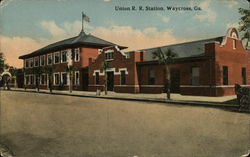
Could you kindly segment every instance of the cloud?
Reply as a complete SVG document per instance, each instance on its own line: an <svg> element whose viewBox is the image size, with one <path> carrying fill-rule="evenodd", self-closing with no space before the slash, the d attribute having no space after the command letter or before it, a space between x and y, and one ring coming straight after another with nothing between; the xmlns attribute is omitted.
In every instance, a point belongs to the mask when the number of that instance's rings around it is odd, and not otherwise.
<svg viewBox="0 0 250 157"><path fill-rule="evenodd" d="M142 30L138 29L133 29L132 27L128 26L115 26L111 28L98 27L93 30L93 34L99 37L117 44L126 46L130 47L125 51L135 50L154 47L159 46L175 43L177 42L176 38L173 35L171 30L167 29L163 31L158 31L157 29L152 27L143 29Z"/></svg>
<svg viewBox="0 0 250 157"><path fill-rule="evenodd" d="M161 19L164 23L168 23L170 19L169 17L161 14L157 14L157 16L161 18Z"/></svg>
<svg viewBox="0 0 250 157"><path fill-rule="evenodd" d="M33 39L26 37L10 37L2 35L0 35L0 41L1 45L0 47L0 51L3 52L6 58L6 62L10 65L21 68L23 63L22 60L18 59L18 57L27 53L35 50L42 47L42 46L46 46L42 43L40 43L36 41Z"/></svg>
<svg viewBox="0 0 250 157"><path fill-rule="evenodd" d="M194 16L194 18L199 20L201 22L206 22L215 23L217 17L217 13L213 10L211 8L211 4L212 0L204 0L204 1L197 5L198 7L199 5L202 9L203 14L199 14ZM191 2L194 3L194 1Z"/></svg>
<svg viewBox="0 0 250 157"><path fill-rule="evenodd" d="M79 34L81 30L81 21L76 21L72 23L66 22L59 25L53 21L41 21L40 24L41 28L48 32L50 34L50 38L42 38L34 39L27 37L11 37L0 35L1 51L6 55L7 63L13 66L21 68L23 63L22 64L22 60L18 59L19 56L32 52L49 44L68 38L75 36ZM85 27L91 34L108 41L121 45L130 47L126 51L155 47L170 44L176 43L177 41L170 29L166 29L160 32L157 28L150 27L143 29L135 29L130 26L123 26L101 27L94 27L86 23Z"/></svg>
<svg viewBox="0 0 250 157"><path fill-rule="evenodd" d="M102 0L105 2L110 2L112 0Z"/></svg>

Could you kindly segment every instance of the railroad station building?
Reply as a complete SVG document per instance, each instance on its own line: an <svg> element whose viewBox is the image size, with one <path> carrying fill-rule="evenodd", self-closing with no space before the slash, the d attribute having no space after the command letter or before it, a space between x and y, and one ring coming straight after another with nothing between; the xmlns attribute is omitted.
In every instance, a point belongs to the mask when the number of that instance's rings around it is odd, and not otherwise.
<svg viewBox="0 0 250 157"><path fill-rule="evenodd" d="M66 67L71 64L73 68L73 90L97 91L97 89L104 90L104 71L102 67L103 62L107 62L109 67L107 70L108 90L116 92L129 93L160 93L165 92L165 82L166 74L164 65L160 65L156 59L153 59L152 53L159 48L163 51L170 49L178 55L170 66L171 80L171 92L186 95L215 96L235 95L234 86L236 83L244 86L250 86L250 51L245 49L235 28L232 28L227 31L226 35L213 38L158 47L128 52L123 52L127 47L118 45L104 40L89 34L87 34L82 31L78 36L54 43L31 53L18 57L23 60L25 69L24 82L27 88L36 88L35 83L37 79L33 69L37 67L45 67L49 65L53 66L53 89L67 90L69 87L69 76L66 71ZM45 73L40 75L40 88L48 89L48 77Z"/></svg>

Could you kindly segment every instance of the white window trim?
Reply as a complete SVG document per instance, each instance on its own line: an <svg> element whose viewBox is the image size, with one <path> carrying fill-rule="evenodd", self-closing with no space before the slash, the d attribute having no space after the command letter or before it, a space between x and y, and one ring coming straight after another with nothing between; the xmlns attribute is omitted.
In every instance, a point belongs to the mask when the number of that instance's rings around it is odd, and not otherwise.
<svg viewBox="0 0 250 157"><path fill-rule="evenodd" d="M233 49L236 49L236 39L233 39Z"/></svg>
<svg viewBox="0 0 250 157"><path fill-rule="evenodd" d="M47 55L47 65L52 65L53 63L53 57L52 53L48 54ZM51 64L49 64L49 56L51 56Z"/></svg>
<svg viewBox="0 0 250 157"><path fill-rule="evenodd" d="M127 71L125 70L120 70L119 68L120 76L120 85L122 85L122 78L121 71L124 71L125 73L125 84L123 85L126 85L126 80L127 82L126 77L127 73L126 75Z"/></svg>
<svg viewBox="0 0 250 157"><path fill-rule="evenodd" d="M45 66L46 57L47 56L44 55L40 56L40 66ZM42 57L44 57L44 65L41 64L42 62L41 63Z"/></svg>
<svg viewBox="0 0 250 157"><path fill-rule="evenodd" d="M39 58L38 56L36 57L34 57L34 67L38 67L39 67ZM36 66L35 65L35 60L38 59L38 65Z"/></svg>
<svg viewBox="0 0 250 157"><path fill-rule="evenodd" d="M30 58L29 61L29 68L33 68L34 66L34 58ZM33 66L31 66L31 62L33 62Z"/></svg>
<svg viewBox="0 0 250 157"><path fill-rule="evenodd" d="M60 78L60 72L56 72L54 73L53 74L53 85L55 86L59 86L60 82L60 79L58 84L54 83L56 82L55 79L55 75L58 74L59 76L59 80Z"/></svg>
<svg viewBox="0 0 250 157"><path fill-rule="evenodd" d="M55 58L58 53L60 58L60 51L56 51L58 52L54 52L54 56L53 61L54 64L60 64L60 60L61 61L59 57L59 62L57 63L55 62Z"/></svg>
<svg viewBox="0 0 250 157"><path fill-rule="evenodd" d="M74 84L76 85L80 85L80 72L79 71L75 71L74 74ZM78 73L78 82L77 84L76 73Z"/></svg>
<svg viewBox="0 0 250 157"><path fill-rule="evenodd" d="M34 75L32 74L29 75L29 80L28 85L33 85L34 85ZM32 83L32 84L31 83L31 79L33 76Z"/></svg>
<svg viewBox="0 0 250 157"><path fill-rule="evenodd" d="M74 60L75 62L79 62L80 60L80 48L76 48L75 50L74 48ZM78 61L76 57L76 56L76 52L78 54ZM76 50L77 50L78 51L76 51Z"/></svg>
<svg viewBox="0 0 250 157"><path fill-rule="evenodd" d="M99 85L100 85L100 72L96 71L97 72L94 72L95 79L94 77L95 81L95 85ZM96 81L96 73L98 73L99 77L99 83L97 84Z"/></svg>
<svg viewBox="0 0 250 157"><path fill-rule="evenodd" d="M47 75L44 73L40 75L40 85L46 85L47 81ZM44 83L42 83L42 78L41 80L42 76L45 76L46 78L44 81Z"/></svg>
<svg viewBox="0 0 250 157"><path fill-rule="evenodd" d="M64 50L60 52L60 59L61 63L67 63L67 56L68 50ZM63 56L62 58L63 54L64 52L66 56L66 61L63 61Z"/></svg>
<svg viewBox="0 0 250 157"><path fill-rule="evenodd" d="M61 72L61 83L63 83L63 74L66 74L67 80L66 84L63 85L69 85L69 80L68 73L66 72Z"/></svg>

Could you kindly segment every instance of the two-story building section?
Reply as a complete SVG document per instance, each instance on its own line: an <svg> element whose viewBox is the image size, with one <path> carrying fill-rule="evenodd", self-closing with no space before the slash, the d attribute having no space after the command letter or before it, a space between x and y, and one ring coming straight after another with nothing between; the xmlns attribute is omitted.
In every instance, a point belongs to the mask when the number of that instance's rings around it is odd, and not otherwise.
<svg viewBox="0 0 250 157"><path fill-rule="evenodd" d="M49 78L47 74L42 70L49 66L52 67L52 89L63 89L65 90L69 88L70 81L69 77L69 73L67 73L67 67L72 66L73 74L73 90L88 90L88 72L89 58L96 58L101 48L117 45L94 36L90 34L87 34L82 30L79 35L72 38L66 39L49 45L26 55L20 56L19 59L23 59L23 63L25 71L24 74L24 84L26 88L37 88L38 84L41 89L47 89L49 85ZM127 47L117 46L121 49L125 49Z"/></svg>

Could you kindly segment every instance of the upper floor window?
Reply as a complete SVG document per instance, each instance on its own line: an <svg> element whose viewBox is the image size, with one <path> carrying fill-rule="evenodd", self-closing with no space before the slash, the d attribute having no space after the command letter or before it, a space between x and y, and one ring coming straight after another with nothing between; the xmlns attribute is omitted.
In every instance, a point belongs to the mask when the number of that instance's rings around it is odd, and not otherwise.
<svg viewBox="0 0 250 157"><path fill-rule="evenodd" d="M242 84L245 85L246 85L246 68L242 68Z"/></svg>
<svg viewBox="0 0 250 157"><path fill-rule="evenodd" d="M121 73L121 78L120 82L121 80L121 85L125 85L126 83L126 74L125 70L122 70Z"/></svg>
<svg viewBox="0 0 250 157"><path fill-rule="evenodd" d="M200 74L200 68L198 67L193 67L192 70L192 85L199 85L200 83L199 84Z"/></svg>
<svg viewBox="0 0 250 157"><path fill-rule="evenodd" d="M80 53L79 49L81 48L75 48L74 51L74 61L76 62L80 61Z"/></svg>
<svg viewBox="0 0 250 157"><path fill-rule="evenodd" d="M61 61L62 63L67 62L67 51L65 50L61 52Z"/></svg>
<svg viewBox="0 0 250 157"><path fill-rule="evenodd" d="M56 64L60 63L60 52L55 52L54 55L54 64Z"/></svg>
<svg viewBox="0 0 250 157"><path fill-rule="evenodd" d="M26 59L25 62L25 67L28 68L29 68L30 64L29 59Z"/></svg>
<svg viewBox="0 0 250 157"><path fill-rule="evenodd" d="M30 66L32 69L33 65L33 58L31 58L30 61Z"/></svg>
<svg viewBox="0 0 250 157"><path fill-rule="evenodd" d="M155 72L152 68L150 71L149 69L148 78L148 84L150 85L154 85L155 83Z"/></svg>
<svg viewBox="0 0 250 157"><path fill-rule="evenodd" d="M233 39L233 49L236 49L236 39Z"/></svg>
<svg viewBox="0 0 250 157"><path fill-rule="evenodd" d="M47 64L50 65L52 64L52 54L48 54L47 57Z"/></svg>
<svg viewBox="0 0 250 157"><path fill-rule="evenodd" d="M45 64L45 55L41 55L43 56L40 56L40 66L44 66Z"/></svg>
<svg viewBox="0 0 250 157"><path fill-rule="evenodd" d="M106 53L105 54L105 58L106 60L110 60L113 59L113 52L108 52Z"/></svg>
<svg viewBox="0 0 250 157"><path fill-rule="evenodd" d="M35 57L34 60L34 67L38 67L39 65L39 57Z"/></svg>
<svg viewBox="0 0 250 157"><path fill-rule="evenodd" d="M228 67L227 66L223 66L223 85L228 85Z"/></svg>

